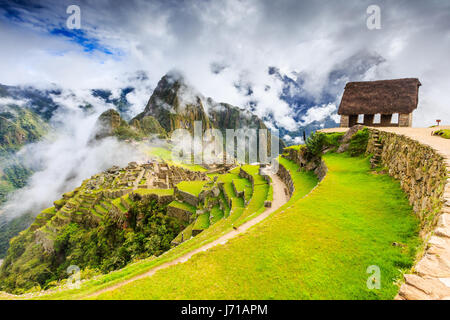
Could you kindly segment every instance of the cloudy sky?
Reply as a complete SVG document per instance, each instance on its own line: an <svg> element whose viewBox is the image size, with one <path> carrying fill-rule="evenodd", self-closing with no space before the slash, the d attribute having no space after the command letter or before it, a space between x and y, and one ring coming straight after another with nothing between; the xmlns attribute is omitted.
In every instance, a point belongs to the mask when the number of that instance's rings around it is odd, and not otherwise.
<svg viewBox="0 0 450 320"><path fill-rule="evenodd" d="M409 77L418 77L421 82L419 105L414 122L416 126L433 125L435 118L450 123L450 64L448 60L450 49L450 1L355 1L349 0L311 1L238 0L218 1L109 1L103 0L81 1L0 1L0 83L10 85L31 84L40 87L55 85L72 90L98 88L116 89L126 87L138 70L148 74L150 86L138 92L133 101L143 108L157 82L164 74L173 69L180 70L199 91L216 100L254 109L257 114L263 116L271 115L277 124L292 131L299 125L322 119L336 112L345 82L355 80L370 80ZM68 5L78 5L81 11L81 29L71 30L66 27ZM374 4L380 7L381 29L369 30L366 23L368 6ZM299 116L297 108L302 105L297 101L308 101L308 110Z"/></svg>

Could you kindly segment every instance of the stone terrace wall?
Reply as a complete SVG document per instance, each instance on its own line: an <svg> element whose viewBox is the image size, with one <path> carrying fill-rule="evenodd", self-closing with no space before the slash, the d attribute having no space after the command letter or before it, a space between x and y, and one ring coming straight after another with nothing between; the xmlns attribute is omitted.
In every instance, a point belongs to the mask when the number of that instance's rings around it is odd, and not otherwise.
<svg viewBox="0 0 450 320"><path fill-rule="evenodd" d="M420 219L422 226L421 236L423 237L432 230L430 228L436 224L438 216L443 205L443 194L447 178L446 165L443 157L436 152L433 148L422 144L405 136L383 131L379 131L380 139L383 147L381 155L382 165L387 167L389 175L400 181L402 188L407 195L410 203L413 207L414 211ZM367 153L374 153L375 148L373 139L369 139ZM372 133L374 129L369 129Z"/></svg>
<svg viewBox="0 0 450 320"><path fill-rule="evenodd" d="M312 159L308 159L305 154L306 148L295 149L291 148L285 148L283 157L289 160L294 162L298 165L303 169L307 171L313 171L321 182L325 176L327 172L327 168L324 162L320 157L316 157Z"/></svg>
<svg viewBox="0 0 450 320"><path fill-rule="evenodd" d="M283 182L287 187L289 193L289 197L291 197L294 191L295 191L294 184L292 180L291 176L289 172L282 164L278 162L278 170L277 174Z"/></svg>
<svg viewBox="0 0 450 320"><path fill-rule="evenodd" d="M193 213L187 210L171 206L168 206L167 209L167 215L181 220L187 222L192 222L191 215L192 217Z"/></svg>
<svg viewBox="0 0 450 320"><path fill-rule="evenodd" d="M199 203L199 198L187 192L182 191L175 187L174 190L175 197L193 206L197 207Z"/></svg>
<svg viewBox="0 0 450 320"><path fill-rule="evenodd" d="M400 181L402 188L408 196L409 200L421 222L421 235L425 242L424 250L412 270L413 274L404 274L404 281L395 300L409 300L450 299L450 182L447 171L450 167L450 160L445 158L432 148L405 136L380 130L379 134L382 145L382 151L381 155L382 165L387 167L389 174ZM369 139L367 153L373 153L375 147L373 139ZM368 129L373 133L375 129Z"/></svg>

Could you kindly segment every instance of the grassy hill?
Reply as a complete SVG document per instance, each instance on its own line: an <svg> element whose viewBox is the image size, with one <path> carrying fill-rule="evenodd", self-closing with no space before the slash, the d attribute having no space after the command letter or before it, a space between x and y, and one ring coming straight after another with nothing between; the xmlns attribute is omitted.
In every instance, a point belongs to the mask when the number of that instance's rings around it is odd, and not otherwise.
<svg viewBox="0 0 450 320"><path fill-rule="evenodd" d="M230 298L237 299L392 299L398 291L395 281L400 278L401 270L408 268L412 265L416 248L419 242L417 235L418 223L398 183L388 176L375 174L369 171L369 161L365 158L352 158L346 155L330 154L324 157L329 170L328 174L322 182L309 196L302 198L307 185L314 185L313 178L298 171L294 163L282 159L294 178L296 192L290 201L275 214L256 226L249 232L205 253L196 254L187 262L158 271L154 276L141 279L112 291L101 294L98 299L226 299ZM381 268L381 290L368 290L366 283L369 275L366 271L371 264ZM402 246L392 246L395 241Z"/></svg>
<svg viewBox="0 0 450 320"><path fill-rule="evenodd" d="M261 183L255 186L255 193L250 186L249 199L246 207L243 197L235 194L230 194L232 206L227 205L224 194L213 179L200 181L184 181L178 184L178 188L196 197L203 195L197 206L190 205L172 189L157 189L139 188L122 196L117 196L118 188L133 171L134 184L141 186L139 179L144 180L147 173L140 176L131 164L128 168L117 168L114 175L107 172L93 176L72 192L63 195L62 199L55 201L55 206L50 213L44 212L38 215L31 227L12 240L10 249L0 271L0 284L4 289L18 293L33 292L43 288L51 288L56 285L63 285L67 266L77 264L87 276L120 268L128 264L125 268L102 276L83 287L83 291L94 288L141 273L149 268L181 255L215 239L243 222L248 216L258 214L264 211L264 203L267 198L269 187L267 183L258 173L258 166L245 166L251 173L252 179ZM247 179L238 177L239 167L226 174L218 175L217 181L236 178L243 179L245 185L250 185ZM169 215L170 207L190 214L189 222L183 220L178 216ZM158 199L158 205L147 201L155 195ZM165 204L160 202L165 197L172 202ZM163 240L153 243L156 236ZM36 246L34 239L38 239L40 245Z"/></svg>

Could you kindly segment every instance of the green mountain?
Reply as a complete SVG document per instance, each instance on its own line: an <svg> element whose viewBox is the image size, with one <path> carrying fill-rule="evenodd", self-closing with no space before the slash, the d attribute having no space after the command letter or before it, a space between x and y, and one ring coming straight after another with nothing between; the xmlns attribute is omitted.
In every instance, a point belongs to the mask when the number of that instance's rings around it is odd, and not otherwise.
<svg viewBox="0 0 450 320"><path fill-rule="evenodd" d="M26 183L26 180L31 173L31 171L27 169L15 158L14 153L27 143L37 141L48 131L49 127L43 119L30 109L21 107L13 104L0 106L0 163L2 164L0 167L0 204L5 201L8 193L15 189L23 187Z"/></svg>
<svg viewBox="0 0 450 320"><path fill-rule="evenodd" d="M0 106L0 154L17 150L26 143L37 141L48 131L48 125L40 116L30 109L21 107L17 105L12 104L8 105Z"/></svg>
<svg viewBox="0 0 450 320"><path fill-rule="evenodd" d="M150 98L143 112L139 114L128 123L122 119L119 113L112 109L105 112L98 118L98 131L95 137L100 138L114 135L121 139L141 139L153 133L161 138L167 138L176 129L186 129L193 133L195 121L201 121L203 130L214 128L221 130L225 136L225 130L245 128L258 129L268 129L263 121L249 111L226 103L219 103L210 98L205 97L190 86L180 74L172 72L162 77ZM285 147L285 143L279 138L280 151Z"/></svg>
<svg viewBox="0 0 450 320"><path fill-rule="evenodd" d="M162 78L159 82L148 102L144 111L135 117L132 121L141 121L149 116L157 120L162 128L168 133L180 128L187 129L193 133L194 121L202 121L203 130L214 128L222 130L229 129L248 128L267 129L262 120L248 111L225 103L217 103L211 98L206 98L186 83L185 79L180 75L176 73L169 73Z"/></svg>
<svg viewBox="0 0 450 320"><path fill-rule="evenodd" d="M31 142L38 141L49 129L47 123L37 114L33 110L13 104L1 105L0 108L0 205L6 201L8 194L15 190L25 186L32 171L24 166L22 162L17 159L14 153L26 144ZM28 214L23 216L7 220L4 215L0 215L0 257L4 256L9 245L9 240L19 232L29 226L33 220L32 216ZM4 91L1 95L7 95Z"/></svg>

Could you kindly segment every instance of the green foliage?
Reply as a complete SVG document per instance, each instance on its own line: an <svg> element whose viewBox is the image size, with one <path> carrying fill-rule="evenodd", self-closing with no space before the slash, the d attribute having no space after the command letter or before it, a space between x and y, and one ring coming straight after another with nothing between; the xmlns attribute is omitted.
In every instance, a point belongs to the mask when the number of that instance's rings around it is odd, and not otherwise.
<svg viewBox="0 0 450 320"><path fill-rule="evenodd" d="M165 215L165 208L158 205L155 201L144 200L139 202L133 203L126 215L126 223L128 227L124 229L106 215L102 220L99 226L94 228L91 226L73 221L62 227L53 240L54 254L44 253L42 246L36 246L32 236L34 234L28 230L13 239L7 257L0 273L0 289L19 293L38 285L44 288L50 288L57 281L67 277L67 268L71 265L76 265L82 269L88 268L94 273L98 271L107 272L123 267L132 260L153 256L157 256L171 248L171 242L184 226L176 219ZM47 239L51 239L50 233Z"/></svg>
<svg viewBox="0 0 450 320"><path fill-rule="evenodd" d="M23 145L28 142L36 141L48 130L48 126L38 115L28 108L23 108L16 105L8 105L0 114L0 147L5 148L6 151L14 151L19 149Z"/></svg>
<svg viewBox="0 0 450 320"><path fill-rule="evenodd" d="M306 146L308 151L308 154L311 158L316 156L320 156L324 148L326 141L326 135L320 132L316 132L309 137L308 138L306 142Z"/></svg>
<svg viewBox="0 0 450 320"><path fill-rule="evenodd" d="M8 167L3 170L4 174L4 179L8 181L16 188L21 188L25 186L28 178L31 175L32 171L17 163L12 165Z"/></svg>
<svg viewBox="0 0 450 320"><path fill-rule="evenodd" d="M120 126L114 130L114 135L120 140L138 140L142 139L143 135L132 127L131 127L127 125L122 125Z"/></svg>
<svg viewBox="0 0 450 320"><path fill-rule="evenodd" d="M333 133L326 133L325 136L325 142L324 144L329 147L339 147L341 140L345 133L341 132L337 132Z"/></svg>
<svg viewBox="0 0 450 320"><path fill-rule="evenodd" d="M10 219L12 220L7 220L4 215L0 215L0 258L3 258L5 256L8 249L10 240L14 237L20 232L24 230L30 226L33 220L33 216L30 214L26 214L21 216Z"/></svg>
<svg viewBox="0 0 450 320"><path fill-rule="evenodd" d="M450 139L450 129L440 129L442 130L438 130L433 133L434 135L441 136L441 137L446 139Z"/></svg>
<svg viewBox="0 0 450 320"><path fill-rule="evenodd" d="M3 202L5 202L9 193L15 190L15 188L9 183L5 181L1 181L0 179L0 204ZM0 232L1 234L1 230Z"/></svg>
<svg viewBox="0 0 450 320"><path fill-rule="evenodd" d="M321 155L324 149L329 148L337 147L340 145L340 141L344 134L345 133L329 133L315 132L308 138L305 144L307 149L307 157L312 158Z"/></svg>
<svg viewBox="0 0 450 320"><path fill-rule="evenodd" d="M365 129L359 130L352 136L352 137L350 141L348 151L350 155L354 157L359 156L364 154L367 148L369 137L370 134L368 128L363 128Z"/></svg>

